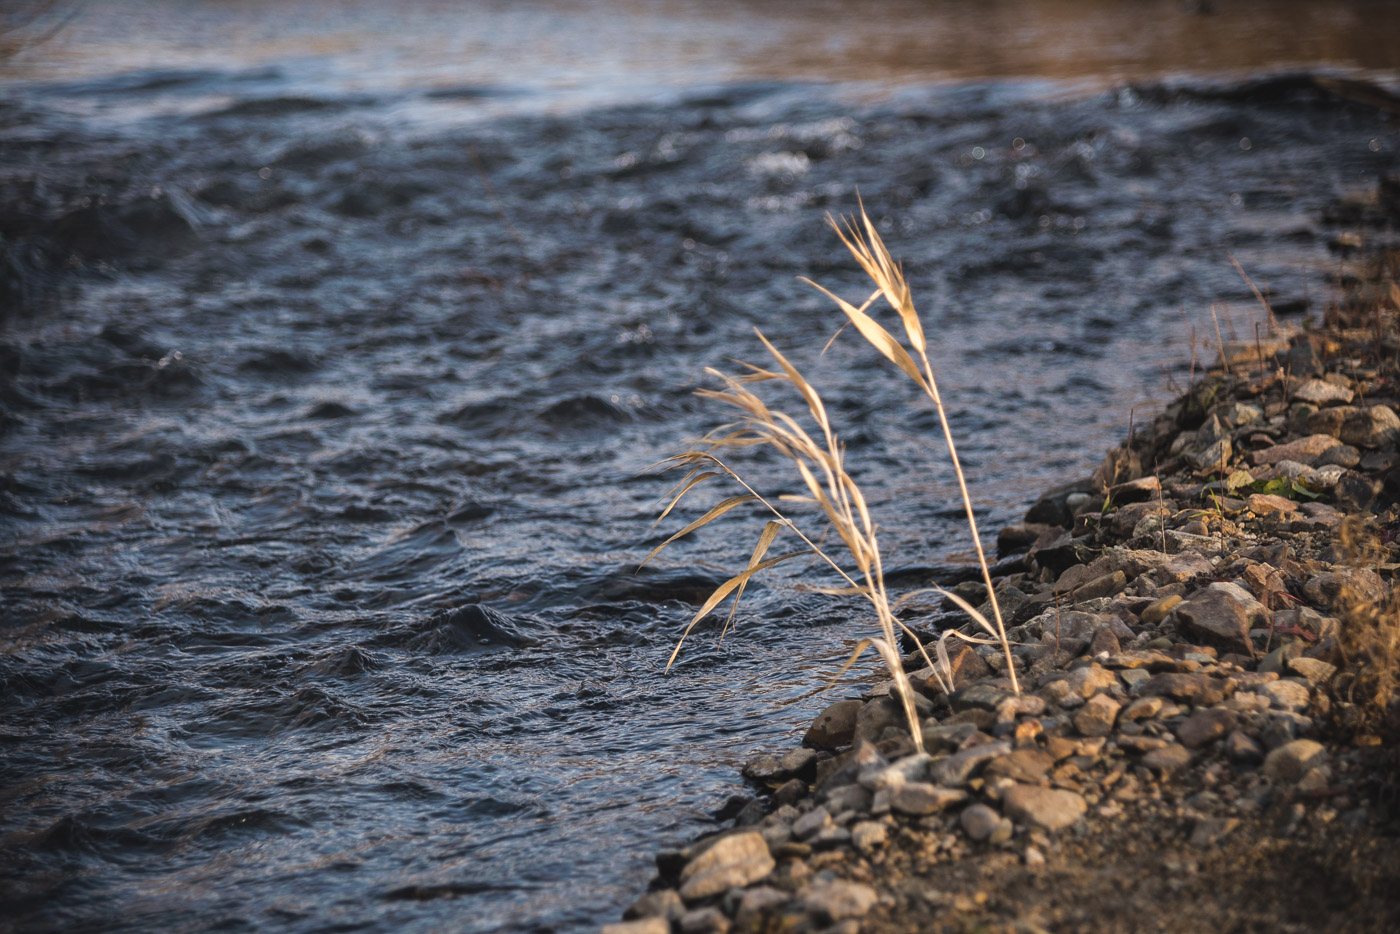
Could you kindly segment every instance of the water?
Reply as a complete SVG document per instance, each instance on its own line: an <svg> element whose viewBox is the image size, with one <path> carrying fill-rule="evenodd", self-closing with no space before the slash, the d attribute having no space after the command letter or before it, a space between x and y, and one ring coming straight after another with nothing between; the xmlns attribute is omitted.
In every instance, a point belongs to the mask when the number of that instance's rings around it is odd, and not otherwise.
<svg viewBox="0 0 1400 934"><path fill-rule="evenodd" d="M1215 97L1154 91L1163 63L1123 77L1105 57L1140 58L1094 35L1056 48L1083 69L962 72L967 60L882 51L874 71L802 56L864 38L858 30L794 43L823 20L889 29L917 8L894 3L875 21L840 4L791 20L754 5L609 7L641 40L611 56L594 52L618 20L579 17L568 30L527 4L457 6L483 18L471 45L444 8L410 3L384 42L378 5L309 4L344 17L340 33L291 30L308 5L147 4L100 8L7 63L0 149L5 311L0 338L0 903L12 930L585 930L615 917L647 885L651 852L706 828L750 750L789 746L827 698L809 694L869 628L859 607L814 595L816 566L751 587L733 637L702 625L663 675L675 638L707 590L745 562L762 517L740 514L634 570L666 531L648 527L668 482L643 471L724 417L692 397L704 367L760 357L755 324L811 371L845 433L902 587L969 552L932 412L849 334L820 356L838 321L801 273L855 298L866 289L821 219L865 199L905 264L935 341L934 354L984 529L1014 521L1040 488L1078 474L1190 375L1191 339L1213 338L1209 303L1243 336L1253 299L1226 258L1235 255L1287 316L1326 297L1330 230L1318 221L1323 204L1397 169L1395 118L1282 82ZM1267 54L1383 72L1395 63L1301 47ZM746 467L768 489L793 485L780 463ZM1074 33L1051 3L1009 6ZM1397 48L1342 23L1357 50ZM1223 71L1279 62L1221 57ZM967 9L942 4L932 14L954 25ZM1358 3L1318 18L1366 17Z"/></svg>

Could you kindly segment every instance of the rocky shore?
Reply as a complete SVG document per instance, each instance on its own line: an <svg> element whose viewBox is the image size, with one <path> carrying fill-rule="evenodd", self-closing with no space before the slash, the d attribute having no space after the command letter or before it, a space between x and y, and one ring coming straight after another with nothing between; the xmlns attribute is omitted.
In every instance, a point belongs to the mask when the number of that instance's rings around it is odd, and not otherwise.
<svg viewBox="0 0 1400 934"><path fill-rule="evenodd" d="M1000 531L995 581L1023 691L1016 695L995 646L961 646L951 654L955 691L945 695L917 651L905 657L918 696L926 753L916 753L889 682L829 706L808 729L801 748L752 757L743 775L760 794L732 815L732 826L682 850L660 853L654 888L605 934L724 934L729 931L1400 930L1400 846L1395 835L1397 735L1392 689L1400 672L1400 335L1395 257L1339 281L1346 290L1322 322L1219 348L1221 362L1084 479L1046 494L1019 525ZM975 605L988 597L979 581L955 589ZM949 602L934 630L967 622Z"/></svg>

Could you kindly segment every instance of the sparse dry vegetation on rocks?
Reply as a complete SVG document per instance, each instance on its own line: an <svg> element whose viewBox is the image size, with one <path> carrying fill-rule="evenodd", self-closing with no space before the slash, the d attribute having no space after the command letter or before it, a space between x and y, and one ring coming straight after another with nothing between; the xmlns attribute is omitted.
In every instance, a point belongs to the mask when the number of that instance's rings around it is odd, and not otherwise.
<svg viewBox="0 0 1400 934"><path fill-rule="evenodd" d="M764 796L741 812L733 827L659 858L657 883L612 932L1081 930L1092 931L1294 930L1389 931L1400 925L1395 767L1400 711L1400 292L1394 253L1339 276L1339 296L1322 319L1234 345L1219 339L1220 363L1107 457L1091 477L1053 490L1033 505L1022 524L999 532L996 571L952 589L938 629L979 630L977 606L1009 627L993 644L951 643L933 667L909 637L894 681L831 704L809 727L801 749L753 756L743 775ZM905 677L916 692L897 704Z"/></svg>

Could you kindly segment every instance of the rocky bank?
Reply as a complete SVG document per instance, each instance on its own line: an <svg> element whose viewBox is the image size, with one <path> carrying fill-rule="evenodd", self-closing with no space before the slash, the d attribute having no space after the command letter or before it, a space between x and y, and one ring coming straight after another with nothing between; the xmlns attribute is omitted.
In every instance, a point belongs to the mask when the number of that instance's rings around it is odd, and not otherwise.
<svg viewBox="0 0 1400 934"><path fill-rule="evenodd" d="M1394 834L1395 713L1391 698L1400 647L1396 571L1400 564L1400 289L1393 255L1339 278L1342 293L1322 322L1220 347L1221 362L1084 479L1045 494L1019 525L1000 531L994 582L1010 631L1022 692L1016 694L995 646L961 646L951 654L956 691L944 695L918 651L905 658L916 688L926 752L916 753L889 682L829 706L810 727L801 748L754 756L743 771L760 796L731 810L732 827L677 851L660 853L654 888L605 934L722 934L729 931L1070 930L1400 930L1400 850ZM974 604L988 597L980 581L955 588ZM967 623L949 602L935 630Z"/></svg>

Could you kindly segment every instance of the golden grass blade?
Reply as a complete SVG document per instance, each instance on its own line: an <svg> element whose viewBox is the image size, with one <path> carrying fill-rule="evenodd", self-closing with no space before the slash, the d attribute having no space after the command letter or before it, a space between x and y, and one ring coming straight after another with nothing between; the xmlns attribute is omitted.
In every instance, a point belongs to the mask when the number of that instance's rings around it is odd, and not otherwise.
<svg viewBox="0 0 1400 934"><path fill-rule="evenodd" d="M817 289L834 301L872 346L914 380L922 386L924 381L917 367L907 351L886 329L867 314L806 277L799 277L805 282Z"/></svg>
<svg viewBox="0 0 1400 934"><path fill-rule="evenodd" d="M951 630L945 630L935 644L935 651L938 661L933 667L937 681L945 694L951 694L953 690L953 672L950 658L946 644Z"/></svg>
<svg viewBox="0 0 1400 934"><path fill-rule="evenodd" d="M862 653L868 648L874 644L877 640L870 638L864 638L858 642L855 649L836 673L828 682L827 687L831 687L851 668Z"/></svg>
<svg viewBox="0 0 1400 934"><path fill-rule="evenodd" d="M824 405L816 392L800 373L766 338L759 330L755 328L755 333L783 370L790 382L799 390L807 404L814 419L827 437L830 438L830 425Z"/></svg>
<svg viewBox="0 0 1400 934"><path fill-rule="evenodd" d="M670 537L650 552L638 567L643 567L664 548L678 539L710 522L742 504L756 500L758 496L750 494L745 494L726 499Z"/></svg>
<svg viewBox="0 0 1400 934"><path fill-rule="evenodd" d="M724 475L719 471L703 471L699 468L694 468L682 481L681 488L676 492L668 505L653 523L653 527L663 520L689 491L699 484L715 477Z"/></svg>
<svg viewBox="0 0 1400 934"><path fill-rule="evenodd" d="M747 567L750 571L757 566L781 530L786 526L785 522L777 520L768 520L756 544ZM733 621L747 584L747 580L739 585L732 602L730 612L721 631L721 639L727 633Z"/></svg>
<svg viewBox="0 0 1400 934"><path fill-rule="evenodd" d="M716 589L692 618L683 632L668 660L666 671L670 668L678 654L685 639L697 624L722 601L733 590L749 580L754 574L788 560L808 554L806 550L782 555L762 562L727 580Z"/></svg>

